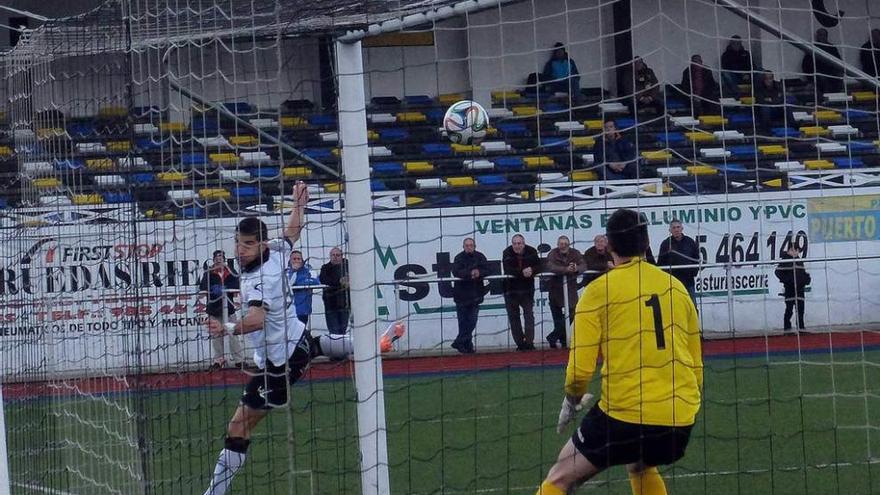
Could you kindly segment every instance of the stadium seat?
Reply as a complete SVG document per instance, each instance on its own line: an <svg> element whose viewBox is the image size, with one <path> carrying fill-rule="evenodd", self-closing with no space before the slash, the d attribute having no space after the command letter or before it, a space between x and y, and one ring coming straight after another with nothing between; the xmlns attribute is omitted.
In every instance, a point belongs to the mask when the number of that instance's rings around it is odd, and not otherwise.
<svg viewBox="0 0 880 495"><path fill-rule="evenodd" d="M125 181L123 177L119 175L98 175L93 177L94 184L104 187L112 187L121 186L125 185ZM108 202L117 202L115 201L105 201Z"/></svg>
<svg viewBox="0 0 880 495"><path fill-rule="evenodd" d="M762 156L777 156L786 155L788 151L786 147L779 145L762 145L758 146L758 150Z"/></svg>
<svg viewBox="0 0 880 495"><path fill-rule="evenodd" d="M256 136L248 135L236 135L229 137L228 141L231 146L238 147L253 147L258 145L259 141Z"/></svg>
<svg viewBox="0 0 880 495"><path fill-rule="evenodd" d="M700 124L699 120L691 116L678 116L670 118L674 125L680 127L691 128L695 127Z"/></svg>
<svg viewBox="0 0 880 495"><path fill-rule="evenodd" d="M71 198L72 203L75 205L90 205L103 204L104 200L102 196L98 194L74 194Z"/></svg>
<svg viewBox="0 0 880 495"><path fill-rule="evenodd" d="M583 131L587 128L581 123L576 121L560 121L554 123L554 126L558 132L574 132Z"/></svg>
<svg viewBox="0 0 880 495"><path fill-rule="evenodd" d="M407 173L428 173L433 171L434 167L432 163L425 161L408 161L403 164L405 169Z"/></svg>
<svg viewBox="0 0 880 495"><path fill-rule="evenodd" d="M104 143L96 142L89 142L85 143L76 143L76 150L80 153L106 153L106 147Z"/></svg>
<svg viewBox="0 0 880 495"><path fill-rule="evenodd" d="M701 143L712 142L715 140L715 136L713 134L702 131L692 131L684 133L684 134L688 141L692 143Z"/></svg>
<svg viewBox="0 0 880 495"><path fill-rule="evenodd" d="M528 127L524 123L518 122L502 122L495 126L498 131L507 137L515 137L524 136L529 133Z"/></svg>
<svg viewBox="0 0 880 495"><path fill-rule="evenodd" d="M735 126L745 126L750 125L754 122L751 113L735 113L728 115L729 123Z"/></svg>
<svg viewBox="0 0 880 495"><path fill-rule="evenodd" d="M594 181L598 179L598 175L595 171L589 170L577 170L571 172L570 177L572 181L577 182L581 182Z"/></svg>
<svg viewBox="0 0 880 495"><path fill-rule="evenodd" d="M472 154L481 152L482 148L478 145L470 145L454 143L450 146L454 154Z"/></svg>
<svg viewBox="0 0 880 495"><path fill-rule="evenodd" d="M737 163L720 163L713 166L720 172L729 174L736 173L752 173L744 165Z"/></svg>
<svg viewBox="0 0 880 495"><path fill-rule="evenodd" d="M303 154L313 159L318 161L333 160L335 157L333 153L333 148L306 148L301 150Z"/></svg>
<svg viewBox="0 0 880 495"><path fill-rule="evenodd" d="M813 160L807 160L803 162L807 170L818 170L831 169L835 168L835 164L831 161L820 159Z"/></svg>
<svg viewBox="0 0 880 495"><path fill-rule="evenodd" d="M433 98L427 95L409 95L404 97L407 105L412 106L429 106L434 104Z"/></svg>
<svg viewBox="0 0 880 495"><path fill-rule="evenodd" d="M0 146L0 158L6 158L12 156L13 152L12 150L13 149L8 146Z"/></svg>
<svg viewBox="0 0 880 495"><path fill-rule="evenodd" d="M476 177L477 182L481 185L488 186L493 186L504 185L508 183L507 179L502 175L480 175Z"/></svg>
<svg viewBox="0 0 880 495"><path fill-rule="evenodd" d="M715 140L723 142L739 141L743 141L746 136L741 132L737 130L722 130L718 131L714 131L713 133Z"/></svg>
<svg viewBox="0 0 880 495"><path fill-rule="evenodd" d="M397 120L398 122L407 123L423 123L428 121L427 117L424 113L420 112L401 112L396 114Z"/></svg>
<svg viewBox="0 0 880 495"><path fill-rule="evenodd" d="M804 164L798 161L781 161L774 164L775 168L780 171L798 171L803 170L806 168Z"/></svg>
<svg viewBox="0 0 880 495"><path fill-rule="evenodd" d="M260 194L258 187L254 186L236 186L232 188L231 193L232 196L239 199L243 199L258 198Z"/></svg>
<svg viewBox="0 0 880 495"><path fill-rule="evenodd" d="M404 167L402 163L396 162L376 162L371 165L373 172L377 174L399 175L404 172Z"/></svg>
<svg viewBox="0 0 880 495"><path fill-rule="evenodd" d="M128 176L129 182L135 185L144 185L151 184L155 182L155 178L154 174L150 173L137 173Z"/></svg>
<svg viewBox="0 0 880 495"><path fill-rule="evenodd" d="M463 163L465 169L472 170L491 170L495 168L495 165L492 161L483 159L479 159L475 160L465 160Z"/></svg>
<svg viewBox="0 0 880 495"><path fill-rule="evenodd" d="M872 91L856 91L852 93L853 99L857 102L873 102L877 100L877 94Z"/></svg>
<svg viewBox="0 0 880 495"><path fill-rule="evenodd" d="M35 188L42 189L55 188L59 187L63 184L60 179L53 177L47 177L45 178L40 178L32 180L32 184Z"/></svg>
<svg viewBox="0 0 880 495"><path fill-rule="evenodd" d="M69 138L65 129L59 128L40 128L42 129L37 129L36 133L37 139L43 140L63 137L65 138Z"/></svg>
<svg viewBox="0 0 880 495"><path fill-rule="evenodd" d="M424 154L429 155L452 155L452 149L450 145L445 143L430 143L422 145L422 150Z"/></svg>
<svg viewBox="0 0 880 495"><path fill-rule="evenodd" d="M309 125L316 127L328 127L337 125L337 119L336 115L313 115L308 118Z"/></svg>
<svg viewBox="0 0 880 495"><path fill-rule="evenodd" d="M532 156L524 157L523 160L527 168L532 168L555 167L556 163L550 156Z"/></svg>
<svg viewBox="0 0 880 495"><path fill-rule="evenodd" d="M569 138L570 148L575 150L580 149L593 149L597 140L593 137L587 136L578 136Z"/></svg>
<svg viewBox="0 0 880 495"><path fill-rule="evenodd" d="M372 179L370 182L370 190L373 191L385 191L388 189L387 188L384 182L378 179Z"/></svg>
<svg viewBox="0 0 880 495"><path fill-rule="evenodd" d="M182 153L180 157L181 165L189 167L204 165L208 163L208 159L204 153Z"/></svg>
<svg viewBox="0 0 880 495"><path fill-rule="evenodd" d="M706 165L693 165L686 168L689 175L699 176L708 175L714 175L718 174L719 170L714 167Z"/></svg>
<svg viewBox="0 0 880 495"><path fill-rule="evenodd" d="M151 138L141 138L136 141L136 148L141 151L147 151L158 150L162 148L164 141L156 141Z"/></svg>
<svg viewBox="0 0 880 495"><path fill-rule="evenodd" d="M279 167L258 167L248 169L248 173L255 178L274 178L279 176L280 172Z"/></svg>
<svg viewBox="0 0 880 495"><path fill-rule="evenodd" d="M170 183L178 183L186 181L188 177L187 173L179 172L161 172L156 175L156 179L161 182Z"/></svg>
<svg viewBox="0 0 880 495"><path fill-rule="evenodd" d="M117 106L107 106L99 108L98 113L98 117L107 119L110 118L120 118L125 117L129 114L125 107Z"/></svg>
<svg viewBox="0 0 880 495"><path fill-rule="evenodd" d="M218 165L231 165L238 164L240 158L234 153L213 153L209 155L210 163Z"/></svg>
<svg viewBox="0 0 880 495"><path fill-rule="evenodd" d="M510 145L503 141L484 141L480 146L484 152L490 153L497 152L506 152L511 150L512 148Z"/></svg>
<svg viewBox="0 0 880 495"><path fill-rule="evenodd" d="M830 93L824 93L823 97L826 102L833 103L844 103L849 102L853 100L852 96L842 92L834 92Z"/></svg>
<svg viewBox="0 0 880 495"><path fill-rule="evenodd" d="M442 179L438 178L424 178L422 179L417 179L416 184L417 188L422 189L428 189L443 188L448 186Z"/></svg>
<svg viewBox="0 0 880 495"><path fill-rule="evenodd" d="M459 101L467 99L467 95L463 93L446 93L438 96L438 102L443 106L449 106Z"/></svg>
<svg viewBox="0 0 880 495"><path fill-rule="evenodd" d="M161 131L166 133L171 132L175 132L180 133L186 129L186 124L183 122L160 122L159 128Z"/></svg>
<svg viewBox="0 0 880 495"><path fill-rule="evenodd" d="M184 219L192 219L203 218L206 216L204 208L194 205L180 209L180 217Z"/></svg>
<svg viewBox="0 0 880 495"><path fill-rule="evenodd" d="M687 170L677 166L673 167L661 167L656 169L656 173L662 177L674 177L687 176L688 174Z"/></svg>
<svg viewBox="0 0 880 495"><path fill-rule="evenodd" d="M170 201L181 203L191 201L197 198L195 191L183 189L176 189L172 190L169 190L165 193Z"/></svg>
<svg viewBox="0 0 880 495"><path fill-rule="evenodd" d="M837 168L865 168L865 163L860 158L846 157L841 157L839 158L835 158L832 160L834 164Z"/></svg>
<svg viewBox="0 0 880 495"><path fill-rule="evenodd" d="M487 113L491 120L495 121L513 117L514 113L509 109L505 107L494 107L486 109Z"/></svg>
<svg viewBox="0 0 880 495"><path fill-rule="evenodd" d="M39 198L39 204L45 206L68 206L72 204L70 198L62 195L41 195Z"/></svg>
<svg viewBox="0 0 880 495"><path fill-rule="evenodd" d="M663 133L657 134L657 139L659 144L664 147L673 147L682 145L686 144L688 139L684 133L678 132L665 132Z"/></svg>
<svg viewBox="0 0 880 495"><path fill-rule="evenodd" d="M595 119L593 120L585 120L583 123L587 130L592 131L602 131L604 127L604 122L601 120Z"/></svg>
<svg viewBox="0 0 880 495"><path fill-rule="evenodd" d="M587 165L593 165L595 162L595 155L593 154L584 154L580 157L582 161L582 162Z"/></svg>
<svg viewBox="0 0 880 495"><path fill-rule="evenodd" d="M219 173L221 180L234 182L239 181L246 181L252 178L247 171L243 170L234 169L232 170L220 170Z"/></svg>
<svg viewBox="0 0 880 495"><path fill-rule="evenodd" d="M836 142L820 142L815 144L815 146L819 151L821 153L840 153L846 151L846 146L840 143Z"/></svg>
<svg viewBox="0 0 880 495"><path fill-rule="evenodd" d="M379 138L384 141L403 141L409 139L410 134L408 130L399 128L389 128L385 129L379 129L378 134Z"/></svg>
<svg viewBox="0 0 880 495"><path fill-rule="evenodd" d="M731 152L731 156L741 158L754 158L757 153L757 149L752 145L735 145L727 147L727 150Z"/></svg>
<svg viewBox="0 0 880 495"><path fill-rule="evenodd" d="M98 133L95 127L92 123L79 122L77 123L72 123L67 126L67 130L68 134L72 137L79 138L85 138L94 136L98 134Z"/></svg>
<svg viewBox="0 0 880 495"><path fill-rule="evenodd" d="M830 135L830 131L824 127L820 126L805 126L800 128L801 134L805 137L815 137Z"/></svg>
<svg viewBox="0 0 880 495"><path fill-rule="evenodd" d="M125 153L129 151L131 147L131 143L128 141L111 141L106 143L106 148L108 152L115 153Z"/></svg>
<svg viewBox="0 0 880 495"><path fill-rule="evenodd" d="M502 157L495 160L494 161L497 170L520 170L525 167L525 163L522 157Z"/></svg>
<svg viewBox="0 0 880 495"><path fill-rule="evenodd" d="M729 157L733 154L724 148L701 148L699 151L701 157L709 159L713 159Z"/></svg>
<svg viewBox="0 0 880 495"><path fill-rule="evenodd" d="M858 141L852 141L846 144L851 152L873 152L877 150L877 147L874 143Z"/></svg>
<svg viewBox="0 0 880 495"><path fill-rule="evenodd" d="M442 108L435 108L427 110L424 112L427 118L429 123L440 123L444 117L446 110Z"/></svg>
<svg viewBox="0 0 880 495"><path fill-rule="evenodd" d="M38 177L52 174L54 172L55 168L52 163L45 161L39 161L35 162L26 162L21 165L21 170L23 174L29 177Z"/></svg>
<svg viewBox="0 0 880 495"><path fill-rule="evenodd" d="M384 124L393 123L397 122L397 118L395 115L388 113L372 113L367 116L368 121L374 124Z"/></svg>
<svg viewBox="0 0 880 495"><path fill-rule="evenodd" d="M750 96L744 96L739 99L739 100L741 104L745 105L750 106L754 104L754 97Z"/></svg>
<svg viewBox="0 0 880 495"><path fill-rule="evenodd" d="M130 193L124 192L106 192L102 194L104 204L105 203L112 204L126 203L130 203L134 201L133 197Z"/></svg>
<svg viewBox="0 0 880 495"><path fill-rule="evenodd" d="M304 127L309 123L303 117L295 116L284 116L279 118L279 123L282 128L300 128Z"/></svg>
<svg viewBox="0 0 880 495"><path fill-rule="evenodd" d="M606 114L625 114L629 113L629 108L619 102L608 102L606 103L599 103L599 107L602 112Z"/></svg>
<svg viewBox="0 0 880 495"><path fill-rule="evenodd" d="M814 115L816 122L821 123L833 123L842 121L842 116L839 112L832 110L822 110L820 111L816 111Z"/></svg>
<svg viewBox="0 0 880 495"><path fill-rule="evenodd" d="M649 162L662 162L671 159L673 155L669 151L665 150L660 150L656 151L643 151L640 156Z"/></svg>
<svg viewBox="0 0 880 495"><path fill-rule="evenodd" d="M530 105L517 105L510 109L516 117L528 117L537 115L540 111L536 106Z"/></svg>
<svg viewBox="0 0 880 495"><path fill-rule="evenodd" d="M851 136L859 134L859 129L848 124L841 125L834 125L828 126L828 131L830 131L831 135L835 137L846 136Z"/></svg>
<svg viewBox="0 0 880 495"><path fill-rule="evenodd" d="M211 137L196 137L195 140L202 146L208 148L230 148L230 142L223 136L213 136Z"/></svg>
<svg viewBox="0 0 880 495"><path fill-rule="evenodd" d="M249 165L256 165L270 163L273 161L270 155L265 152L261 151L255 152L243 152L239 155L242 163Z"/></svg>
<svg viewBox="0 0 880 495"><path fill-rule="evenodd" d="M127 157L129 156L126 156L118 158L117 163L118 167L122 169L143 168L149 168L149 164L143 157L137 156Z"/></svg>
<svg viewBox="0 0 880 495"><path fill-rule="evenodd" d="M472 187L477 183L473 177L450 177L446 179L447 184L451 187Z"/></svg>
<svg viewBox="0 0 880 495"><path fill-rule="evenodd" d="M393 152L385 146L369 146L368 152L370 157L386 157L393 156ZM337 148L333 150L335 156L339 156L340 150Z"/></svg>
<svg viewBox="0 0 880 495"><path fill-rule="evenodd" d="M198 190L198 196L203 199L207 200L218 199L228 199L231 197L231 193L227 190L223 188L203 188Z"/></svg>
<svg viewBox="0 0 880 495"><path fill-rule="evenodd" d="M698 119L700 123L705 126L720 126L729 124L729 119L720 115L699 115Z"/></svg>
<svg viewBox="0 0 880 495"><path fill-rule="evenodd" d="M259 129L274 129L279 127L279 122L273 119L267 118L260 118L256 119L250 119L250 124ZM283 120L286 117L282 117Z"/></svg>
<svg viewBox="0 0 880 495"><path fill-rule="evenodd" d="M518 101L522 99L522 95L516 91L501 90L491 91L491 98L494 103L501 103L509 101Z"/></svg>
<svg viewBox="0 0 880 495"><path fill-rule="evenodd" d="M615 125L617 129L622 130L627 130L636 127L636 120L632 118L616 118L615 121Z"/></svg>
<svg viewBox="0 0 880 495"><path fill-rule="evenodd" d="M99 159L90 159L86 160L86 168L91 171L103 171L115 169L113 160L109 158L101 158Z"/></svg>
<svg viewBox="0 0 880 495"><path fill-rule="evenodd" d="M286 167L281 170L282 177L286 178L290 178L297 179L310 177L312 173L312 169L308 167L304 166L299 166L295 167Z"/></svg>
<svg viewBox="0 0 880 495"><path fill-rule="evenodd" d="M800 133L799 129L788 127L775 127L770 131L774 137L784 138L789 137L800 137Z"/></svg>
<svg viewBox="0 0 880 495"><path fill-rule="evenodd" d="M139 123L134 125L133 129L134 133L139 135L146 134L152 134L158 132L159 128L152 123Z"/></svg>
<svg viewBox="0 0 880 495"><path fill-rule="evenodd" d="M318 133L322 142L329 143L337 143L339 139L339 135L338 131L326 131ZM368 131L368 141L369 139L369 133L373 131Z"/></svg>
<svg viewBox="0 0 880 495"><path fill-rule="evenodd" d="M247 102L223 102L221 105L231 112L237 115L254 113L255 109Z"/></svg>

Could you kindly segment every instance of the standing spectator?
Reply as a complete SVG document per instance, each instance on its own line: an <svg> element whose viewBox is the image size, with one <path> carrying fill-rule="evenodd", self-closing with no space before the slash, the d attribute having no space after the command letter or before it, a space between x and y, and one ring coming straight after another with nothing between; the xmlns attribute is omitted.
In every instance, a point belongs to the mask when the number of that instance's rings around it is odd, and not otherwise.
<svg viewBox="0 0 880 495"><path fill-rule="evenodd" d="M631 69L626 71L623 82L624 94L628 102L631 95L636 105L631 110L632 113L636 113L646 110L652 110L656 113L661 113L663 109L663 100L660 84L653 70L649 68L640 56L634 57Z"/></svg>
<svg viewBox="0 0 880 495"><path fill-rule="evenodd" d="M831 62L814 53L806 53L802 61L802 69L808 79L813 79L817 93L821 96L822 94L827 93L840 92L843 88L843 69ZM828 54L840 59L841 55L839 51L835 46L831 45L828 39L828 30L821 28L815 32L815 43L818 48L824 51Z"/></svg>
<svg viewBox="0 0 880 495"><path fill-rule="evenodd" d="M579 72L576 63L569 56L563 43L557 42L554 46L554 50L551 57L546 63L542 75L542 79L547 82L545 87L554 92L569 93L573 98L578 99L580 95L580 81Z"/></svg>
<svg viewBox="0 0 880 495"><path fill-rule="evenodd" d="M718 88L718 84L715 79L711 70L703 65L703 61L700 55L693 55L689 66L683 71L680 85L683 92L691 99L693 110L695 115L710 113L717 108Z"/></svg>
<svg viewBox="0 0 880 495"><path fill-rule="evenodd" d="M782 254L781 259L786 261L780 262L776 270L775 274L784 287L785 306L784 319L784 331L792 330L791 318L795 307L797 308L797 321L798 329L805 329L804 319L805 287L811 283L811 277L804 267L803 261L799 261L800 251L792 245L788 251Z"/></svg>
<svg viewBox="0 0 880 495"><path fill-rule="evenodd" d="M557 246L548 253L546 260L547 270L557 275L550 278L548 285L549 293L549 304L553 320L553 331L545 337L551 348L556 348L558 342L565 348L567 343L566 312L568 316L568 322L571 323L574 319L574 309L577 304L577 276L587 269L583 257L578 250L570 247L570 239L565 235L558 237ZM566 291L568 304L566 306Z"/></svg>
<svg viewBox="0 0 880 495"><path fill-rule="evenodd" d="M872 29L869 40L861 46L860 53L860 59L863 71L876 79L880 74L880 29Z"/></svg>
<svg viewBox="0 0 880 495"><path fill-rule="evenodd" d="M725 51L721 57L721 66L722 70L721 74L723 95L726 97L739 97L739 84L751 82L751 73L754 67L749 51L744 48L740 35L733 35Z"/></svg>
<svg viewBox="0 0 880 495"><path fill-rule="evenodd" d="M453 262L453 274L458 280L454 283L453 292L453 297L456 307L458 326L458 334L451 346L462 353L474 353L473 333L477 323L479 306L482 302L487 289L484 285L484 277L489 273L487 259L482 253L476 250L475 239L466 237L463 242L463 251L456 255Z"/></svg>
<svg viewBox="0 0 880 495"><path fill-rule="evenodd" d="M602 165L602 172L606 180L638 179L639 173L635 147L629 139L623 137L613 121L609 120L604 123L603 139L597 142L594 148L594 160Z"/></svg>
<svg viewBox="0 0 880 495"><path fill-rule="evenodd" d="M504 250L502 256L503 273L509 277L504 279L504 299L512 336L517 346L517 350L522 351L534 350L534 334L535 324L533 307L535 290L534 279L539 270L540 262L537 251L534 247L526 245L524 238L521 234L515 234L511 240L511 245ZM520 320L520 310L522 310L523 321Z"/></svg>
<svg viewBox="0 0 880 495"><path fill-rule="evenodd" d="M240 287L239 277L231 272L226 263L226 257L223 250L215 250L212 256L213 265L210 270L204 273L200 281L199 288L201 294L207 294L206 313L209 317L220 321L224 324L237 321L235 313L234 296L234 291L238 291ZM223 368L226 364L223 336L214 336L210 337L213 358L212 368L217 369ZM235 367L240 367L244 360L241 342L239 336L229 335L229 348Z"/></svg>
<svg viewBox="0 0 880 495"><path fill-rule="evenodd" d="M695 279L699 271L699 267L691 267L673 268L682 265L696 265L700 263L700 253L699 248L695 240L683 234L683 225L678 219L673 219L670 223L670 236L661 243L657 263L659 267L665 269L682 283L687 290L692 300L696 303Z"/></svg>
<svg viewBox="0 0 880 495"><path fill-rule="evenodd" d="M339 247L334 247L330 252L330 261L321 267L319 278L320 283L327 286L323 292L323 299L325 310L325 316L329 332L333 334L346 334L350 311L350 305L348 275L348 261L343 259L343 253Z"/></svg>
<svg viewBox="0 0 880 495"><path fill-rule="evenodd" d="M289 264L286 272L288 283L288 287L298 287L291 289L293 297L294 305L297 317L303 324L307 324L312 311L312 288L300 288L304 286L317 285L320 283L318 279L314 278L311 273L311 267L305 263L302 252L298 250L293 250L290 255Z"/></svg>
<svg viewBox="0 0 880 495"><path fill-rule="evenodd" d="M594 237L594 245L585 252L584 256L586 269L588 272L585 277L585 285L599 277L602 274L614 267L613 258L608 247L607 236L599 234Z"/></svg>

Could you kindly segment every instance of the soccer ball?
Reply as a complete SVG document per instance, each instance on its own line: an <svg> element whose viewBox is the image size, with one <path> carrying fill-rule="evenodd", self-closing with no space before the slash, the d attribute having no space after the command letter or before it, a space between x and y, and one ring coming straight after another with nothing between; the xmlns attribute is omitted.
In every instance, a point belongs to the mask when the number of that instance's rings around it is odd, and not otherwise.
<svg viewBox="0 0 880 495"><path fill-rule="evenodd" d="M469 100L463 100L451 105L445 114L443 121L443 127L448 138L454 143L473 145L479 145L486 136L489 123L488 113L480 104Z"/></svg>

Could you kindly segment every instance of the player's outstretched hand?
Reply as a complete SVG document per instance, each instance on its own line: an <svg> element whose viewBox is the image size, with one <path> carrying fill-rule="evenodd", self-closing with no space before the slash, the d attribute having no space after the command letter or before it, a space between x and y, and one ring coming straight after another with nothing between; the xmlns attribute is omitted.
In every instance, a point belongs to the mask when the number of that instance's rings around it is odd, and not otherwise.
<svg viewBox="0 0 880 495"><path fill-rule="evenodd" d="M293 196L295 200L297 205L305 205L309 202L309 197L308 186L302 181L297 181L294 187Z"/></svg>
<svg viewBox="0 0 880 495"><path fill-rule="evenodd" d="M207 318L207 324L208 330L211 336L217 337L222 336L226 333L226 329L221 321L211 317Z"/></svg>
<svg viewBox="0 0 880 495"><path fill-rule="evenodd" d="M593 397L593 394L586 393L578 402L571 402L568 396L564 397L558 420L557 429L557 433L561 434L567 426L583 408Z"/></svg>

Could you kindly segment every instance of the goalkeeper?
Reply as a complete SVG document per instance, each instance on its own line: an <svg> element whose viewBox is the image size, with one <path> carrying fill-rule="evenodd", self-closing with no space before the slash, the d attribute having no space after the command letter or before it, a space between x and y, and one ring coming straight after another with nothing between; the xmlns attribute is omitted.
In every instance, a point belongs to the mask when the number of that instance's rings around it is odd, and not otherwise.
<svg viewBox="0 0 880 495"><path fill-rule="evenodd" d="M699 325L696 310L684 286L677 279L643 260L648 243L647 225L634 210L620 209L607 222L607 236L616 267L589 284L577 305L569 360L566 372L565 394L557 428L560 434L592 395L586 393L600 353L603 358L601 373L601 398L588 412L571 438L564 446L537 493L541 495L564 495L610 466L626 465L634 495L662 495L668 492L656 466L674 463L683 456L701 401L703 371Z"/></svg>

